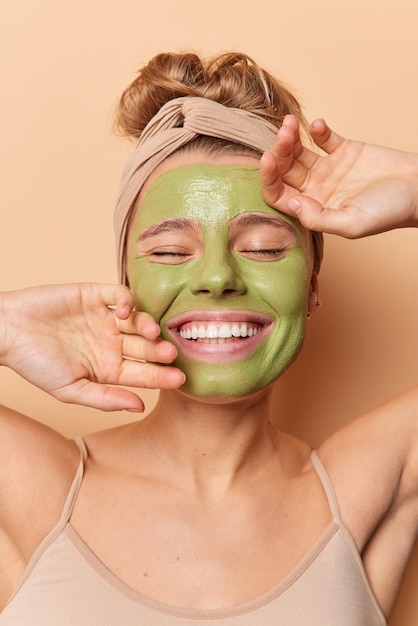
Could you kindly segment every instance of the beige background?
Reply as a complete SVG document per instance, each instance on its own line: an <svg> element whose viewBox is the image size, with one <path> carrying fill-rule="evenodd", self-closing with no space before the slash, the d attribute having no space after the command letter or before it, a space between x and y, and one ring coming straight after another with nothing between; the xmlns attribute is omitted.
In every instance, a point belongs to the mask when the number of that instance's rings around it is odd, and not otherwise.
<svg viewBox="0 0 418 626"><path fill-rule="evenodd" d="M122 89L150 56L162 50L194 49L206 54L235 49L246 51L296 89L310 119L322 115L342 134L418 152L416 113L418 106L417 73L418 63L417 4L409 0L391 3L380 0L340 2L332 0L285 4L278 1L212 0L205 5L194 0L153 0L148 3L131 0L43 0L18 2L1 0L1 125L0 140L1 166L0 289L12 289L34 284L86 280L109 282L117 280L113 258L112 209L121 167L129 146L111 133L112 108ZM389 396L416 382L418 337L417 233L405 230L353 243L327 236L326 261L321 277L323 306L310 323L305 353L277 387L275 397L283 428L303 436L316 445L335 428ZM17 378L12 372L2 371L0 375L1 401L50 424L70 436L130 419L126 414L108 415L82 408L62 405ZM418 553L414 554L391 626L412 626L418 624ZM153 406L155 393L145 393L148 409Z"/></svg>

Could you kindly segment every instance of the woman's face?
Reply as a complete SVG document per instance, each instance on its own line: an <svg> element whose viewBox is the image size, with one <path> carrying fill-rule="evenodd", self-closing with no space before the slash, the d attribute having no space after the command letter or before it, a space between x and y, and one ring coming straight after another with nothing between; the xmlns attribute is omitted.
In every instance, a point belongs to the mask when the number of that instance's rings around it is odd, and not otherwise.
<svg viewBox="0 0 418 626"><path fill-rule="evenodd" d="M263 201L259 182L258 161L252 157L228 156L209 165L189 156L171 160L155 172L140 195L137 213L131 225L128 247L128 278L138 309L150 313L161 326L162 337L174 343L179 350L175 364L185 372L187 379L182 389L186 393L205 398L245 397L269 387L296 357L302 345L311 284L312 269L310 236L299 222L274 210Z"/></svg>

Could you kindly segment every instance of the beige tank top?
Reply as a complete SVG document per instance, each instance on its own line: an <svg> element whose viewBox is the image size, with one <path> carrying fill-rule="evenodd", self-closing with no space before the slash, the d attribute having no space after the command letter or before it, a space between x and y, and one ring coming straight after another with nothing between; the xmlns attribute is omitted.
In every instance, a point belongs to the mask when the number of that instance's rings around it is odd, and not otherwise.
<svg viewBox="0 0 418 626"><path fill-rule="evenodd" d="M332 515L332 520L315 543L291 572L268 592L249 602L221 610L201 610L177 608L150 599L130 588L107 569L76 533L69 521L82 479L87 453L83 440L77 440L81 455L80 465L70 489L60 521L44 540L33 555L21 584L0 615L1 626L214 626L385 626L386 621L376 601L366 577L361 559L351 536L341 519L334 491L327 474L316 453L312 453L312 462L327 495Z"/></svg>

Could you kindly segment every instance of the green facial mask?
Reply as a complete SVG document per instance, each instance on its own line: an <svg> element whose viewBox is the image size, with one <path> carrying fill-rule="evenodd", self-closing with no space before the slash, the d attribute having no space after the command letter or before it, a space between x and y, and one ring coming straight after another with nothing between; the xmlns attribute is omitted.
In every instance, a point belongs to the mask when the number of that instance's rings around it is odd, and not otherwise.
<svg viewBox="0 0 418 626"><path fill-rule="evenodd" d="M163 338L175 343L179 352L175 364L185 372L187 379L182 391L200 397L244 397L267 388L283 373L296 357L303 342L311 273L311 250L307 233L297 221L274 210L265 203L261 193L258 168L241 165L220 165L192 164L173 168L155 179L144 196L132 224L128 250L128 279L135 298L137 309L150 313L161 326Z"/></svg>

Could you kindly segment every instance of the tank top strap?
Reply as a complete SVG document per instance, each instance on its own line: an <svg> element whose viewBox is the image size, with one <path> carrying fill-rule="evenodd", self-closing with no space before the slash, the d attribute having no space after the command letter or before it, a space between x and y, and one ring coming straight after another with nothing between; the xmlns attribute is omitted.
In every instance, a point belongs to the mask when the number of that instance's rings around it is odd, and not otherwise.
<svg viewBox="0 0 418 626"><path fill-rule="evenodd" d="M327 498L330 509L333 519L341 523L342 521L338 502L335 491L330 478L324 466L319 458L316 450L311 451L311 462L320 480Z"/></svg>
<svg viewBox="0 0 418 626"><path fill-rule="evenodd" d="M84 472L84 467L88 457L88 454L86 446L81 436L73 440L80 452L80 461L66 498L60 519L57 526L63 527L69 520L71 516L83 478Z"/></svg>

